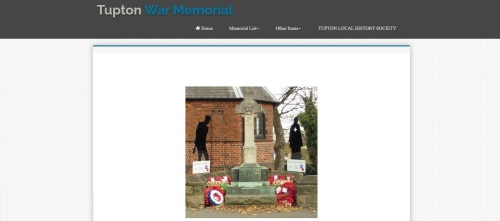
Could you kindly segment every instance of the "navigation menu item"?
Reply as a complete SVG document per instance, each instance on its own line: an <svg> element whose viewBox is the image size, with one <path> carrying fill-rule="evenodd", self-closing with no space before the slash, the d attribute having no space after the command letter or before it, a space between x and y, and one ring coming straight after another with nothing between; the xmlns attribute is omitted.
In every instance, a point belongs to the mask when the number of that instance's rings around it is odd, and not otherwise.
<svg viewBox="0 0 500 221"><path fill-rule="evenodd" d="M259 30L259 27L255 26L230 26L229 25L228 30L233 31L254 31Z"/></svg>
<svg viewBox="0 0 500 221"><path fill-rule="evenodd" d="M276 25L275 30L280 31L297 31L301 30L301 27L293 26L277 26Z"/></svg>

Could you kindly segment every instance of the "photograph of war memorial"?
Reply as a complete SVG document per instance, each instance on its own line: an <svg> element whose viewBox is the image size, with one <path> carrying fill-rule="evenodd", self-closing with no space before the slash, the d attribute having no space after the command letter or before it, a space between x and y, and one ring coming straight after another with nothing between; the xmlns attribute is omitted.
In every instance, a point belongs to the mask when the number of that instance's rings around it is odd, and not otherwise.
<svg viewBox="0 0 500 221"><path fill-rule="evenodd" d="M200 87L185 87L186 108L185 155L186 218L238 217L257 218L292 217L317 218L318 179L317 156L317 88L293 86L283 87L242 87L238 86Z"/></svg>

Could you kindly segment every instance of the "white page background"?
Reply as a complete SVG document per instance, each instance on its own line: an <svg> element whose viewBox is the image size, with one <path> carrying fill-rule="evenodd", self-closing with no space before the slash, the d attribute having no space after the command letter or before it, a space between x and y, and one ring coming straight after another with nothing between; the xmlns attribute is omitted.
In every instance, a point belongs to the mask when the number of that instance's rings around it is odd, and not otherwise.
<svg viewBox="0 0 500 221"><path fill-rule="evenodd" d="M94 151L94 220L165 220L173 217L181 219L185 217L184 175L185 133L185 86L210 86L309 85L318 86L319 130L318 150L319 174L319 217L340 220L357 220L369 217L382 217L386 220L408 220L410 213L410 47L392 48L369 47L365 48L247 48L220 47L200 48L110 48L94 47L93 65L94 99Z"/></svg>

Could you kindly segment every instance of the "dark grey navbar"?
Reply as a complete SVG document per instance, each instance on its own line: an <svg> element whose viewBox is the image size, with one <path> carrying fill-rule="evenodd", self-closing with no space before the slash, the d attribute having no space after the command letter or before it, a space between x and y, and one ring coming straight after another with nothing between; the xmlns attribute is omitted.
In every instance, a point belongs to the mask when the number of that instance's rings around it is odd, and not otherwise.
<svg viewBox="0 0 500 221"><path fill-rule="evenodd" d="M147 0L96 0L84 1L46 0L44 1L7 1L0 3L0 38L500 38L500 15L494 1L465 1L433 0L408 1L402 0L271 0L175 0L171 1Z"/></svg>

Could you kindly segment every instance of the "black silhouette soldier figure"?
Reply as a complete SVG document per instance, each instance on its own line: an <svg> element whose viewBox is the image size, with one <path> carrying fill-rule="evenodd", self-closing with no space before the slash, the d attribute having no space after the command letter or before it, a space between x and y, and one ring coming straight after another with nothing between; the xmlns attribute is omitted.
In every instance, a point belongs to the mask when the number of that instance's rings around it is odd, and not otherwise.
<svg viewBox="0 0 500 221"><path fill-rule="evenodd" d="M298 123L298 117L294 117L294 122L290 128L290 132L289 137L290 147L292 150L292 154L291 158L294 159L301 159L301 148L303 145L300 127Z"/></svg>
<svg viewBox="0 0 500 221"><path fill-rule="evenodd" d="M209 115L206 115L204 121L198 123L196 131L195 146L197 148L198 152L198 161L201 161L201 155L203 154L205 158L205 160L209 161L209 157L208 152L206 146L206 139L208 132L208 128L207 124L210 122L211 118ZM194 154L195 150L193 147L193 152Z"/></svg>

